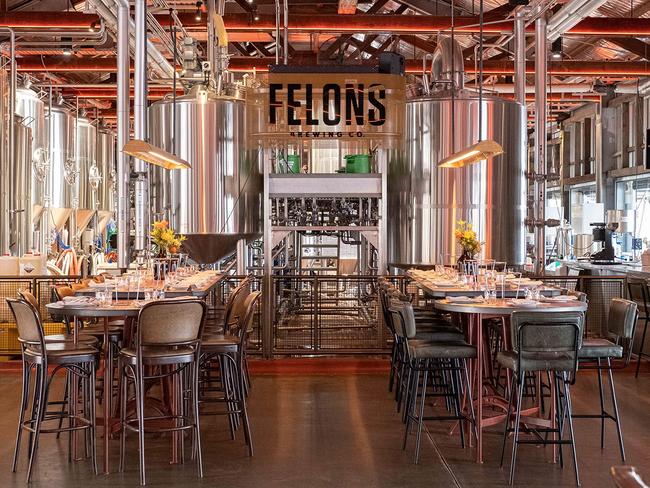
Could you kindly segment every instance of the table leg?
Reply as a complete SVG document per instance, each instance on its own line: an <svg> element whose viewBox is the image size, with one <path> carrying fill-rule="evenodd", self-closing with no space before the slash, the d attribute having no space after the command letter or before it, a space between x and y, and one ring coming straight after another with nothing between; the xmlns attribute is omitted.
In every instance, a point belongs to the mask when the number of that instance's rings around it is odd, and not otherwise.
<svg viewBox="0 0 650 488"><path fill-rule="evenodd" d="M76 415L76 411L78 404L78 389L77 376L70 372L70 386L68 402L68 411L70 416L71 434L72 460L78 460L77 451L77 444ZM73 318L73 326L72 330L73 338L73 343L76 347L78 344L78 333L79 321L75 315Z"/></svg>
<svg viewBox="0 0 650 488"><path fill-rule="evenodd" d="M482 315L480 314L473 315L475 336L477 341L477 358L476 362L477 374L477 393L476 397L477 405L476 417L477 427L477 463L483 463L483 375L483 339Z"/></svg>
<svg viewBox="0 0 650 488"><path fill-rule="evenodd" d="M103 321L104 331L103 337L104 345L103 355L104 363L104 370L103 397L104 401L103 416L104 426L103 430L104 438L104 451L103 468L104 474L109 474L109 441L111 433L112 394L112 369L113 369L108 330L108 317L104 317Z"/></svg>

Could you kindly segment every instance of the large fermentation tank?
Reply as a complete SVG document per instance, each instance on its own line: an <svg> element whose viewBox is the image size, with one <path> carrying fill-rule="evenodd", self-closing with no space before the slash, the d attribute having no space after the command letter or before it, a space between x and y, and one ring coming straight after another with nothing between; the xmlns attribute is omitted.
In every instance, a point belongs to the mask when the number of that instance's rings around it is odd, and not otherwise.
<svg viewBox="0 0 650 488"><path fill-rule="evenodd" d="M40 95L27 86L16 88L16 115L22 119L19 123L31 131L31 142L27 149L29 156L26 163L28 167L15 170L17 174L21 174L30 179L24 181L25 185L21 191L25 194L29 194L31 199L30 205L26 206L21 213L15 215L15 219L24 220L19 226L37 225L41 217L44 204L45 188L45 173L36 171L33 162L38 152L47 149L45 110L45 105ZM11 185L16 185L15 180ZM37 247L38 243L32 243Z"/></svg>
<svg viewBox="0 0 650 488"><path fill-rule="evenodd" d="M96 198L98 214L97 217L97 232L103 233L116 207L115 183L116 179L116 140L115 133L105 126L100 125L97 130L96 155L96 168L101 179L98 186Z"/></svg>
<svg viewBox="0 0 650 488"><path fill-rule="evenodd" d="M100 126L97 131L96 154L96 164L101 180L97 193L97 199L98 209L104 211L113 211L115 207L114 193L116 154L116 142L115 133L108 128Z"/></svg>
<svg viewBox="0 0 650 488"><path fill-rule="evenodd" d="M69 110L61 106L53 106L50 119L48 109L48 122L46 126L46 133L49 140L49 148L50 168L48 190L48 194L50 198L50 220L49 225L59 229L65 224L71 212L73 193L73 188L72 184L74 176L73 172L75 163L74 155L75 147L75 120Z"/></svg>
<svg viewBox="0 0 650 488"><path fill-rule="evenodd" d="M257 154L246 154L245 123L245 102L241 98L218 96L201 86L195 86L189 94L176 98L176 142L172 142L173 99L160 100L150 106L150 142L188 161L192 165L190 170L152 171L153 215L168 215L175 230L188 236L185 247L193 258L200 262L213 262L235 250L237 241L261 234L261 196L263 184Z"/></svg>
<svg viewBox="0 0 650 488"><path fill-rule="evenodd" d="M478 141L479 101L476 93L460 90L455 93L453 104L450 93L415 98L406 102L405 152L390 163L388 190L389 196L389 254L391 263L426 264L440 262L455 262L460 253L454 238L454 230L458 220L470 221L478 231L479 237L484 244L484 256L514 265L523 265L525 258L524 224L525 208L525 184L524 173L526 152L525 123L526 112L521 104L495 97L482 97L482 139L492 139L501 144L504 150L502 155L462 168L436 168L440 160ZM452 126L456 139L452 145Z"/></svg>
<svg viewBox="0 0 650 488"><path fill-rule="evenodd" d="M10 224L10 250L12 254L20 256L30 250L33 246L32 201L32 140L31 129L24 124L21 117L17 116L14 119L14 143L13 154L11 158L11 191L9 220Z"/></svg>
<svg viewBox="0 0 650 488"><path fill-rule="evenodd" d="M96 164L96 128L88 118L82 117L77 117L75 128L75 161L77 174L78 176L75 183L75 188L78 199L78 204L80 209L94 209L94 196L89 182L90 168Z"/></svg>
<svg viewBox="0 0 650 488"><path fill-rule="evenodd" d="M11 184L9 176L11 166L8 151L9 129L8 125L9 113L9 92L8 75L6 70L0 68L0 253L8 252L10 243L9 229L10 193Z"/></svg>

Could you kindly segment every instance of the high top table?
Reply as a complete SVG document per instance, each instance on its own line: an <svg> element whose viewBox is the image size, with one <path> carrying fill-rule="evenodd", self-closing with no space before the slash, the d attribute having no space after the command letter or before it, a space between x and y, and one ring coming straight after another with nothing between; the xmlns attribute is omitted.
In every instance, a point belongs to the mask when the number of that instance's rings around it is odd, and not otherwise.
<svg viewBox="0 0 650 488"><path fill-rule="evenodd" d="M513 305L511 300L499 299L492 303L466 302L456 302L445 299L434 301L435 308L441 311L467 315L470 333L468 338L471 344L476 346L477 352L476 365L474 370L476 390L475 396L476 406L477 447L476 462L483 463L483 428L497 424L506 420L506 413L483 417L483 407L487 399L494 405L507 404L507 400L493 392L487 395L484 387L483 376L484 372L483 365L484 348L483 333L483 315L507 317L515 311L538 312L559 312L576 311L585 312L587 308L587 303L575 300L564 302L539 302L534 306L525 306Z"/></svg>
<svg viewBox="0 0 650 488"><path fill-rule="evenodd" d="M103 393L103 415L104 447L103 470L105 474L109 474L109 440L113 426L118 423L119 419L113 416L112 395L111 389L113 381L113 359L110 354L109 343L109 319L118 317L137 318L142 306L133 300L124 300L114 301L110 304L83 304L72 301L56 302L45 305L47 309L51 314L73 317L73 338L75 345L78 340L80 318L98 318L103 320L103 350L104 370ZM173 462L178 462L178 444L177 439L173 444ZM76 441L72 444L76 450Z"/></svg>
<svg viewBox="0 0 650 488"><path fill-rule="evenodd" d="M458 284L453 286L437 286L435 280L426 279L409 273L406 274L413 279L416 285L428 296L432 298L444 298L450 296L467 296L471 297L478 296L482 296L484 292L480 285L474 286ZM504 298L514 298L518 296L523 298L526 288L533 287L523 282L518 289L507 282L503 291ZM536 286L542 296L555 296L561 294L562 289L544 284ZM502 288L501 284L496 284L496 291L498 295L502 295Z"/></svg>
<svg viewBox="0 0 650 488"><path fill-rule="evenodd" d="M104 370L103 393L103 413L104 447L103 470L105 474L109 474L109 439L112 427L119 420L113 417L112 394L111 390L113 379L112 375L113 369L112 365L113 359L110 355L109 340L109 319L120 317L137 317L141 308L141 307L128 300L113 302L109 305L94 304L92 305L76 303L72 301L56 302L45 305L50 314L63 315L74 318L72 331L74 343L77 344L79 332L79 322L78 317L103 319L103 350ZM76 441L72 444L76 449Z"/></svg>
<svg viewBox="0 0 650 488"><path fill-rule="evenodd" d="M227 275L222 273L218 273L211 271L203 271L191 276L185 278L186 283L176 286L169 287L164 289L165 298L173 298L183 296L191 296L204 298L210 294L221 282ZM128 289L124 288L112 289L113 298L117 297L118 300L143 299L145 290L150 289L161 289L162 282L154 280L144 282L138 290L131 288ZM75 295L84 296L94 296L96 292L106 289L99 284L94 286L80 289L75 291ZM192 283L192 279L205 278L200 281L201 287Z"/></svg>

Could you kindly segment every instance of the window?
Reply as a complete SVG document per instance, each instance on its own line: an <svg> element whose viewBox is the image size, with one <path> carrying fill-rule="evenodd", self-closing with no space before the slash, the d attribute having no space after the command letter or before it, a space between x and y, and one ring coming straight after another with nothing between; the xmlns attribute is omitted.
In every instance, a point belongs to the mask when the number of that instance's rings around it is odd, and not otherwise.
<svg viewBox="0 0 650 488"><path fill-rule="evenodd" d="M632 252L632 237L641 238L643 241L643 249L650 247L650 177L645 177L641 178L633 177L620 180L616 182L616 209L631 212L633 234L625 237L621 243L623 252Z"/></svg>

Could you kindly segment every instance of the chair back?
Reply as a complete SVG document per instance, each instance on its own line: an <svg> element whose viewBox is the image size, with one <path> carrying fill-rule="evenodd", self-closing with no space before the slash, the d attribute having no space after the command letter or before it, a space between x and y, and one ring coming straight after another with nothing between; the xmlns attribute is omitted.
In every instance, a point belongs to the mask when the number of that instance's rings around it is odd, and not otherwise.
<svg viewBox="0 0 650 488"><path fill-rule="evenodd" d="M398 300L391 300L390 305L390 310L394 319L393 322L396 333L401 339L410 339L416 336L416 326L412 303Z"/></svg>
<svg viewBox="0 0 650 488"><path fill-rule="evenodd" d="M638 306L645 317L650 316L650 286L645 279L633 277L628 277L627 280L628 294L630 299L638 304Z"/></svg>
<svg viewBox="0 0 650 488"><path fill-rule="evenodd" d="M575 373L577 367L578 351L581 347L584 324L584 312L534 312L518 311L511 314L511 337L514 350L518 352L519 367L524 359L535 359L545 361L549 370L558 370ZM567 358L572 366L566 368Z"/></svg>
<svg viewBox="0 0 650 488"><path fill-rule="evenodd" d="M607 328L609 333L616 339L620 339L629 340L633 339L638 315L638 304L632 301L619 298L612 298L610 305Z"/></svg>
<svg viewBox="0 0 650 488"><path fill-rule="evenodd" d="M207 307L204 301L193 299L173 299L151 302L143 306L139 313L136 340L136 346L173 346L198 344L204 324Z"/></svg>
<svg viewBox="0 0 650 488"><path fill-rule="evenodd" d="M231 328L230 333L239 337L242 345L246 343L247 337L252 325L255 313L255 309L258 301L261 296L261 291L255 291L247 295L242 307L243 311L236 321L233 324Z"/></svg>
<svg viewBox="0 0 650 488"><path fill-rule="evenodd" d="M39 309L39 305L38 301L34 295L30 292L25 290L18 290L17 294L22 300L26 301L32 305L38 312Z"/></svg>
<svg viewBox="0 0 650 488"><path fill-rule="evenodd" d="M228 296L228 299L226 303L226 307L223 318L225 327L227 330L229 322L232 322L233 307L238 299L237 297L242 293L245 293L246 288L250 289L249 282L250 284L250 277L247 277L242 280Z"/></svg>
<svg viewBox="0 0 650 488"><path fill-rule="evenodd" d="M231 293L226 306L224 317L224 330L229 331L230 327L235 324L244 313L245 311L244 305L247 297L250 293L250 278L246 277Z"/></svg>
<svg viewBox="0 0 650 488"><path fill-rule="evenodd" d="M581 302L586 303L588 302L588 297L586 293L579 291L564 289L562 294L569 296L573 296L577 297L577 300Z"/></svg>
<svg viewBox="0 0 650 488"><path fill-rule="evenodd" d="M63 300L64 297L70 296L74 296L74 289L69 286L66 285L62 286L57 286L53 288L55 296L59 301Z"/></svg>
<svg viewBox="0 0 650 488"><path fill-rule="evenodd" d="M11 310L15 320L18 333L18 340L24 347L31 346L38 346L39 350L45 352L44 339L44 334L42 324L37 309L32 306L28 301L20 299L6 299Z"/></svg>

